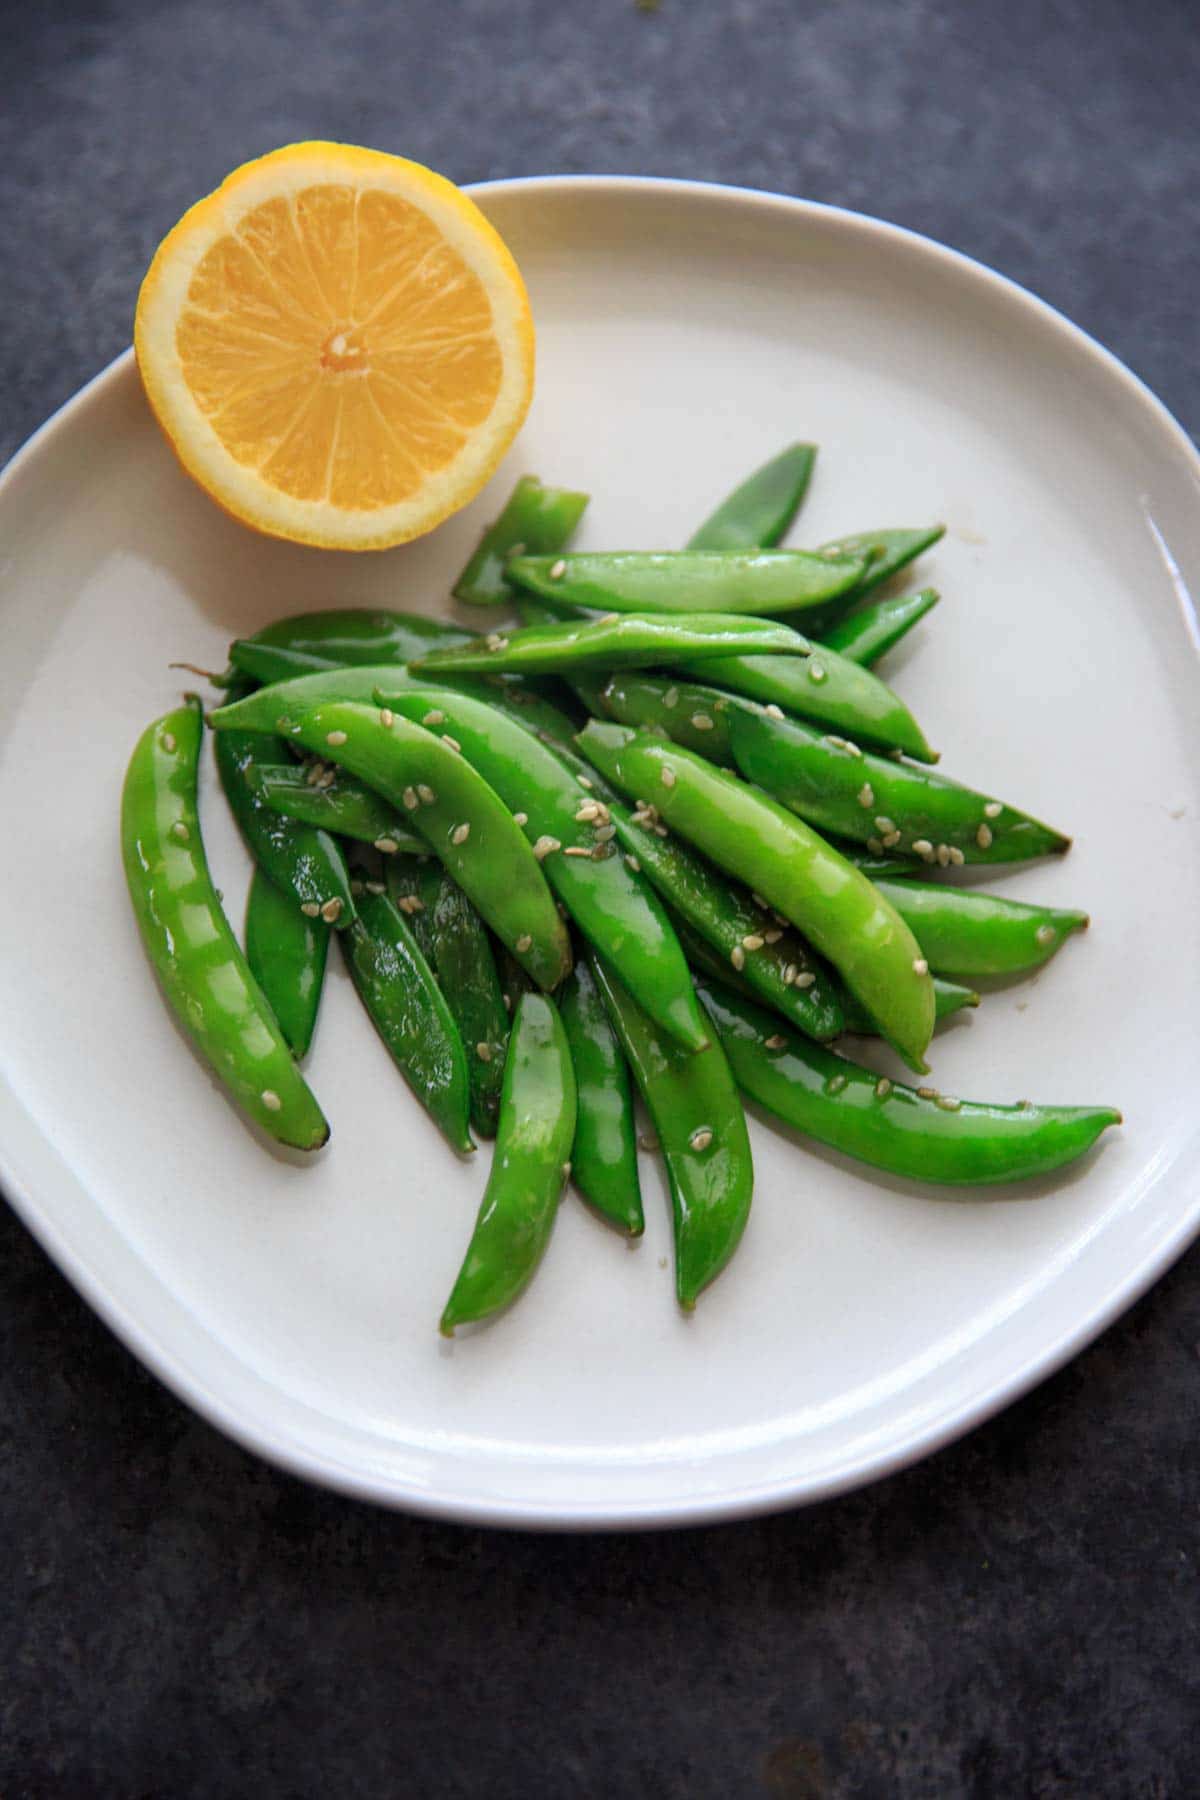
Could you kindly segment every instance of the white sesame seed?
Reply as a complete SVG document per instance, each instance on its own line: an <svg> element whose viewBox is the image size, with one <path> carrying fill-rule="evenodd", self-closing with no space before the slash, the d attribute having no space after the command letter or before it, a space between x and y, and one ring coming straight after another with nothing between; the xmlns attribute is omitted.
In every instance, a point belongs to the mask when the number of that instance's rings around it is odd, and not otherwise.
<svg viewBox="0 0 1200 1800"><path fill-rule="evenodd" d="M414 787L410 785L405 787L402 794L402 802L405 808L410 810L415 809L418 804L418 795Z"/></svg>
<svg viewBox="0 0 1200 1800"><path fill-rule="evenodd" d="M572 1170L572 1164L569 1159L563 1163L561 1172L563 1181L569 1180Z"/></svg>
<svg viewBox="0 0 1200 1800"><path fill-rule="evenodd" d="M451 834L451 842L455 847L460 846L466 842L470 834L470 824L462 823L454 828Z"/></svg>
<svg viewBox="0 0 1200 1800"><path fill-rule="evenodd" d="M305 774L305 781L308 786L316 785L321 779L325 771L325 765L319 761L314 761L308 765Z"/></svg>
<svg viewBox="0 0 1200 1800"><path fill-rule="evenodd" d="M383 726L388 729L392 728L394 724L394 714L392 710L386 707L380 709L380 721Z"/></svg>
<svg viewBox="0 0 1200 1800"><path fill-rule="evenodd" d="M719 713L727 711L730 703L727 698L723 697L715 701L714 706L714 711Z"/></svg>
<svg viewBox="0 0 1200 1800"><path fill-rule="evenodd" d="M663 703L666 708L670 709L675 707L678 702L679 696L679 688L673 685L666 690L663 699Z"/></svg>
<svg viewBox="0 0 1200 1800"><path fill-rule="evenodd" d="M823 682L826 678L826 670L824 665L814 659L810 659L808 667L809 678L815 683Z"/></svg>
<svg viewBox="0 0 1200 1800"><path fill-rule="evenodd" d="M831 1078L826 1085L826 1091L831 1094L835 1094L841 1092L847 1085L848 1077L844 1074L838 1073Z"/></svg>
<svg viewBox="0 0 1200 1800"><path fill-rule="evenodd" d="M479 1041L475 1047L477 1056L482 1061L486 1063L491 1062L493 1053L491 1044L486 1041Z"/></svg>
<svg viewBox="0 0 1200 1800"><path fill-rule="evenodd" d="M708 731L713 729L715 721L708 715L701 712L691 714L691 723L697 731Z"/></svg>
<svg viewBox="0 0 1200 1800"><path fill-rule="evenodd" d="M1037 928L1035 936L1038 943L1044 945L1050 944L1054 942L1056 935L1055 928L1046 922Z"/></svg>
<svg viewBox="0 0 1200 1800"><path fill-rule="evenodd" d="M190 829L184 821L180 820L174 823L171 828L172 835L180 842L186 842L190 840Z"/></svg>
<svg viewBox="0 0 1200 1800"><path fill-rule="evenodd" d="M538 860L542 860L548 855L562 848L560 840L548 835L544 835L539 837L533 846L533 853Z"/></svg>
<svg viewBox="0 0 1200 1800"><path fill-rule="evenodd" d="M954 866L963 866L965 862L965 856L963 851L956 846L949 846L950 863Z"/></svg>
<svg viewBox="0 0 1200 1800"><path fill-rule="evenodd" d="M771 1050L777 1050L785 1048L788 1040L781 1034L776 1033L764 1040L764 1047Z"/></svg>
<svg viewBox="0 0 1200 1800"><path fill-rule="evenodd" d="M986 818L993 819L999 816L1003 809L1002 803L991 801L984 805L984 814Z"/></svg>
<svg viewBox="0 0 1200 1800"><path fill-rule="evenodd" d="M985 823L980 825L976 833L976 841L980 849L985 850L991 846L993 839L993 834L989 826Z"/></svg>
<svg viewBox="0 0 1200 1800"><path fill-rule="evenodd" d="M794 985L799 988L804 989L812 987L815 983L817 978L814 972L810 971L800 971L795 978Z"/></svg>
<svg viewBox="0 0 1200 1800"><path fill-rule="evenodd" d="M761 909L765 911L769 909L767 901L756 891L752 891L751 897L755 904Z"/></svg>
<svg viewBox="0 0 1200 1800"><path fill-rule="evenodd" d="M599 617L596 621L597 624L604 625L610 625L616 623L620 615L614 612L609 612Z"/></svg>
<svg viewBox="0 0 1200 1800"><path fill-rule="evenodd" d="M609 842L616 834L616 827L611 824L602 824L597 827L594 833L594 839L597 844L603 844Z"/></svg>
<svg viewBox="0 0 1200 1800"><path fill-rule="evenodd" d="M588 847L575 845L570 845L564 849L563 854L568 857L590 857L592 853Z"/></svg>
<svg viewBox="0 0 1200 1800"><path fill-rule="evenodd" d="M739 971L743 970L745 965L745 951L741 945L735 945L730 952L730 960L733 967Z"/></svg>
<svg viewBox="0 0 1200 1800"><path fill-rule="evenodd" d="M517 952L523 954L528 952L532 947L533 941L531 933L524 933L516 939L515 948Z"/></svg>
<svg viewBox="0 0 1200 1800"><path fill-rule="evenodd" d="M340 916L343 909L343 902L341 898L334 896L320 907L320 914L323 920L330 924L335 923Z"/></svg>
<svg viewBox="0 0 1200 1800"><path fill-rule="evenodd" d="M916 1089L918 1097L937 1100L938 1095L937 1090L931 1086L921 1086Z"/></svg>
<svg viewBox="0 0 1200 1800"><path fill-rule="evenodd" d="M934 856L934 847L929 840L922 838L913 841L912 850L921 857L928 858Z"/></svg>
<svg viewBox="0 0 1200 1800"><path fill-rule="evenodd" d="M877 1098L885 1098L892 1090L892 1082L886 1077L881 1077L876 1084L874 1091Z"/></svg>
<svg viewBox="0 0 1200 1800"><path fill-rule="evenodd" d="M655 824L653 828L656 835L663 839L667 838L669 834L666 826L662 824Z"/></svg>
<svg viewBox="0 0 1200 1800"><path fill-rule="evenodd" d="M281 1110L282 1102L278 1094L272 1090L266 1089L261 1092L260 1098L262 1103L269 1111L276 1112Z"/></svg>
<svg viewBox="0 0 1200 1800"><path fill-rule="evenodd" d="M303 914L308 917L316 917L320 915L320 904L316 902L307 902L302 904L300 909Z"/></svg>
<svg viewBox="0 0 1200 1800"><path fill-rule="evenodd" d="M896 829L894 822L885 815L875 816L874 822L877 832L882 836L886 836Z"/></svg>
<svg viewBox="0 0 1200 1800"><path fill-rule="evenodd" d="M330 745L336 747L344 745L347 741L347 735L345 731L339 730L335 730L326 733L326 742Z"/></svg>
<svg viewBox="0 0 1200 1800"><path fill-rule="evenodd" d="M764 713L773 719L781 721L786 717L783 711L776 703L768 703L764 708Z"/></svg>
<svg viewBox="0 0 1200 1800"><path fill-rule="evenodd" d="M653 1134L647 1133L639 1134L638 1143L640 1148L645 1151L650 1152L655 1152L658 1148L658 1140Z"/></svg>
<svg viewBox="0 0 1200 1800"><path fill-rule="evenodd" d="M915 975L923 977L929 973L929 966L928 962L925 958L920 957L913 959L912 968Z"/></svg>
<svg viewBox="0 0 1200 1800"><path fill-rule="evenodd" d="M520 827L524 827L528 822L528 815L523 810L513 814L514 822Z"/></svg>
<svg viewBox="0 0 1200 1800"><path fill-rule="evenodd" d="M798 966L794 963L789 963L785 965L782 975L784 985L791 986L796 982L799 971Z"/></svg>
<svg viewBox="0 0 1200 1800"><path fill-rule="evenodd" d="M883 837L882 842L884 850L890 850L900 843L902 834L899 830L892 830Z"/></svg>
<svg viewBox="0 0 1200 1800"><path fill-rule="evenodd" d="M449 733L443 733L441 736L441 741L456 753L461 754L462 747L460 742Z"/></svg>
<svg viewBox="0 0 1200 1800"><path fill-rule="evenodd" d="M624 858L626 865L632 872L637 873L641 872L641 866L640 862L636 856L632 854L626 854Z"/></svg>
<svg viewBox="0 0 1200 1800"><path fill-rule="evenodd" d="M418 784L417 789L417 794L420 800L427 805L431 805L435 803L437 799L436 792L427 784Z"/></svg>
<svg viewBox="0 0 1200 1800"><path fill-rule="evenodd" d="M422 719L423 726L432 726L443 723L445 718L444 712L440 709L434 709L430 710Z"/></svg>
<svg viewBox="0 0 1200 1800"><path fill-rule="evenodd" d="M587 801L582 804L574 816L575 822L585 823L594 821L599 815L600 810L597 801Z"/></svg>
<svg viewBox="0 0 1200 1800"><path fill-rule="evenodd" d="M336 769L331 766L324 769L320 775L315 785L320 789L325 790L332 786L336 778Z"/></svg>
<svg viewBox="0 0 1200 1800"><path fill-rule="evenodd" d="M936 858L939 865L945 867L949 865L950 861L950 847L943 843L937 846L936 853Z"/></svg>
<svg viewBox="0 0 1200 1800"><path fill-rule="evenodd" d="M425 910L423 902L415 895L409 895L398 898L396 902L399 909L408 916Z"/></svg>
<svg viewBox="0 0 1200 1800"><path fill-rule="evenodd" d="M764 946L765 940L763 936L757 933L751 933L744 936L741 941L744 949L751 952L759 950Z"/></svg>
<svg viewBox="0 0 1200 1800"><path fill-rule="evenodd" d="M765 930L763 934L764 939L767 944L772 945L778 942L782 938L783 934L782 930L777 927L772 927Z"/></svg>
<svg viewBox="0 0 1200 1800"><path fill-rule="evenodd" d="M952 1095L938 1094L935 1099L935 1104L943 1110L955 1112L960 1109L962 1103L960 1099Z"/></svg>
<svg viewBox="0 0 1200 1800"><path fill-rule="evenodd" d="M163 732L161 740L162 746L167 752L172 753L177 749L177 741L175 735L169 732Z"/></svg>
<svg viewBox="0 0 1200 1800"><path fill-rule="evenodd" d="M676 775L674 769L667 765L663 765L661 772L662 786L669 788L673 787L676 783Z"/></svg>
<svg viewBox="0 0 1200 1800"><path fill-rule="evenodd" d="M506 637L496 632L490 632L485 639L485 646L488 652L493 653L499 652L506 648L508 641Z"/></svg>
<svg viewBox="0 0 1200 1800"><path fill-rule="evenodd" d="M366 891L374 895L381 896L386 892L386 887L384 883L376 880L368 880L363 885Z"/></svg>
<svg viewBox="0 0 1200 1800"><path fill-rule="evenodd" d="M579 785L585 789L590 790L594 785L591 779L587 776L583 774L578 774L576 778Z"/></svg>
<svg viewBox="0 0 1200 1800"><path fill-rule="evenodd" d="M689 1145L695 1152L701 1152L707 1149L713 1142L713 1131L707 1127L701 1127L692 1133L689 1139Z"/></svg>
<svg viewBox="0 0 1200 1800"><path fill-rule="evenodd" d="M396 854L399 847L398 841L394 838L389 836L382 836L374 840L374 848L384 854Z"/></svg>
<svg viewBox="0 0 1200 1800"><path fill-rule="evenodd" d="M560 558L550 567L548 572L549 578L553 580L559 580L566 572L567 565L564 559Z"/></svg>
<svg viewBox="0 0 1200 1800"><path fill-rule="evenodd" d="M873 807L875 798L873 789L870 783L864 783L857 795L858 802L865 810Z"/></svg>

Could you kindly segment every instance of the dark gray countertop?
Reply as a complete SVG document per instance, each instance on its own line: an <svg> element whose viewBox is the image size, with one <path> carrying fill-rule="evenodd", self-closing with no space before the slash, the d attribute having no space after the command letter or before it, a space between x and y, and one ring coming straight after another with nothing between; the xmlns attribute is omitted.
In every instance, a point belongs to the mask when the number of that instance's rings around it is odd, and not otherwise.
<svg viewBox="0 0 1200 1800"><path fill-rule="evenodd" d="M774 1519L680 1534L541 1538L414 1522L307 1489L233 1447L179 1405L118 1346L4 1209L0 1214L0 1528L9 1566L0 1601L0 1794L35 1797L463 1795L730 1796L1186 1796L1200 1791L1195 1712L1200 1284L1193 1256L1069 1368L958 1446L864 1493ZM0 81L0 208L8 238L0 297L0 459L128 341L135 290L155 244L186 206L241 160L296 137L338 137L405 152L461 180L552 171L636 172L724 180L845 204L926 232L997 267L1061 308L1144 376L1193 434L1200 430L1198 91L1200 32L1189 0L1011 0L1005 8L948 0L667 0L647 11L626 0L378 1L51 0L5 13Z"/></svg>

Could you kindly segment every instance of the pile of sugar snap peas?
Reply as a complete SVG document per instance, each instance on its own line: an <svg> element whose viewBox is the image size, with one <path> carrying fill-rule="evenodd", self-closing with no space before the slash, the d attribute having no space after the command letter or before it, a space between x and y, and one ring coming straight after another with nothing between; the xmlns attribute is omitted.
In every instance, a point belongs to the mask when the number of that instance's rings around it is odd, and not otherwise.
<svg viewBox="0 0 1200 1800"><path fill-rule="evenodd" d="M932 589L900 594L894 580L942 529L868 531L810 551L778 548L804 498L816 450L797 443L749 476L679 552L572 554L566 548L588 497L523 477L454 586L459 601L516 609L523 624L479 633L405 612L331 611L289 617L231 646L223 704L209 716L221 784L254 860L242 952L208 872L195 799L204 717L196 695L142 734L124 782L121 844L134 914L168 1000L196 1046L252 1122L284 1144L316 1150L330 1130L298 1066L313 1037L331 931L368 1013L412 1090L456 1150L495 1136L493 1168L441 1329L491 1317L521 1293L542 1257L567 1178L603 1218L633 1237L643 1230L632 1089L639 1090L658 1137L672 1192L677 1299L687 1309L733 1256L750 1212L752 1168L742 1095L799 1132L893 1174L937 1183L986 1184L1040 1176L1079 1158L1120 1115L1113 1108L981 1104L879 1075L828 1047L844 1032L879 1034L920 1078L936 1021L979 1000L970 982L1033 972L1088 921L1083 913L1022 903L938 878L952 868L1064 853L1070 840L1015 808L943 777L916 719L872 667L938 600Z"/></svg>

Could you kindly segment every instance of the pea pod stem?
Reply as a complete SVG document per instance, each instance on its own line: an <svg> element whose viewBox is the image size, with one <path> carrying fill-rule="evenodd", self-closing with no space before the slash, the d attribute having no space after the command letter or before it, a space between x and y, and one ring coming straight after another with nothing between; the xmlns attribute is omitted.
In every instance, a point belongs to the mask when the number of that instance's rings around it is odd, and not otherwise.
<svg viewBox="0 0 1200 1800"><path fill-rule="evenodd" d="M504 577L510 557L520 553L540 554L557 553L568 543L588 503L588 494L543 485L536 476L529 475L519 478L501 514L484 532L479 544L452 588L455 598L472 605L488 605L511 602L511 590Z"/></svg>
<svg viewBox="0 0 1200 1800"><path fill-rule="evenodd" d="M248 889L244 931L245 954L251 971L269 1005L294 1056L302 1059L311 1045L324 982L330 928L323 920L306 917L257 866Z"/></svg>
<svg viewBox="0 0 1200 1800"><path fill-rule="evenodd" d="M569 1158L576 1122L575 1085L567 1037L555 1006L545 995L526 993L517 1005L506 1063L495 1152L491 1172L466 1255L440 1320L441 1333L451 1337L458 1326L492 1317L514 1301L530 1281L545 1253L570 1165Z"/></svg>
<svg viewBox="0 0 1200 1800"><path fill-rule="evenodd" d="M629 1068L613 1029L587 958L580 955L560 994L559 1007L570 1048L577 1092L576 1128L571 1157L573 1182L586 1201L602 1218L633 1239L641 1236L645 1228L637 1161L636 1128Z"/></svg>
<svg viewBox="0 0 1200 1800"><path fill-rule="evenodd" d="M172 1012L202 1058L246 1115L275 1141L303 1150L316 1149L327 1141L330 1131L225 917L208 869L197 808L197 771L203 727L200 701L191 695L185 704L146 728L133 752L122 789L120 838L123 864L133 911L146 952Z"/></svg>
<svg viewBox="0 0 1200 1800"><path fill-rule="evenodd" d="M755 615L805 613L854 588L867 571L866 559L792 550L752 549L740 551L699 550L643 552L578 553L555 557L516 557L507 564L506 579L542 599L606 613L737 613Z"/></svg>
<svg viewBox="0 0 1200 1800"><path fill-rule="evenodd" d="M795 518L808 489L817 456L817 445L799 442L789 446L753 472L723 500L689 539L687 550L725 551L775 547L780 543Z"/></svg>
<svg viewBox="0 0 1200 1800"><path fill-rule="evenodd" d="M777 1019L712 981L701 981L699 991L742 1092L787 1125L858 1160L911 1180L972 1186L1026 1180L1055 1171L1082 1156L1106 1128L1122 1122L1114 1108L983 1104L895 1083L830 1052L800 1036L780 1031Z"/></svg>
<svg viewBox="0 0 1200 1800"><path fill-rule="evenodd" d="M753 1183L752 1156L743 1112L726 1058L715 1042L699 1054L687 1054L666 1040L602 958L588 956L593 976L655 1127L666 1165L672 1202L678 1303L686 1310L692 1310L699 1295L727 1265L741 1239L749 1215Z"/></svg>
<svg viewBox="0 0 1200 1800"><path fill-rule="evenodd" d="M788 627L738 614L615 614L592 620L570 620L490 634L482 642L436 650L412 661L412 670L434 680L445 674L495 672L568 674L577 669L637 667L689 658L701 661L751 649L763 655L807 650L807 641Z"/></svg>

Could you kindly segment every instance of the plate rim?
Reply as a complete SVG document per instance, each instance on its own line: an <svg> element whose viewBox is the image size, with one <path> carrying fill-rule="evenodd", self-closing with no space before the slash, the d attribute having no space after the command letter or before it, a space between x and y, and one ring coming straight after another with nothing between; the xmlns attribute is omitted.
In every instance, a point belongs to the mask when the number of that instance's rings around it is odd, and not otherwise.
<svg viewBox="0 0 1200 1800"><path fill-rule="evenodd" d="M225 1436L283 1471L354 1499L442 1521L504 1529L580 1531L678 1528L716 1524L816 1503L886 1478L948 1446L1059 1370L1139 1300L1200 1234L1200 1193L1109 1292L1045 1344L930 1425L913 1425L900 1440L827 1471L668 1498L569 1503L431 1492L407 1481L342 1466L331 1451L292 1441L291 1431L242 1415L130 1308L45 1211L0 1140L0 1186L12 1209L59 1270L109 1329L168 1390ZM657 176L566 174L501 178L464 186L473 197L576 192L712 198L797 219L818 219L882 246L898 244L934 263L940 260L983 290L1002 293L1041 326L1051 325L1064 344L1085 352L1164 433L1200 485L1200 450L1160 397L1114 353L1046 300L977 259L916 231L852 209L743 186ZM74 427L98 397L137 377L130 345L52 412L0 469L0 500L44 450Z"/></svg>

